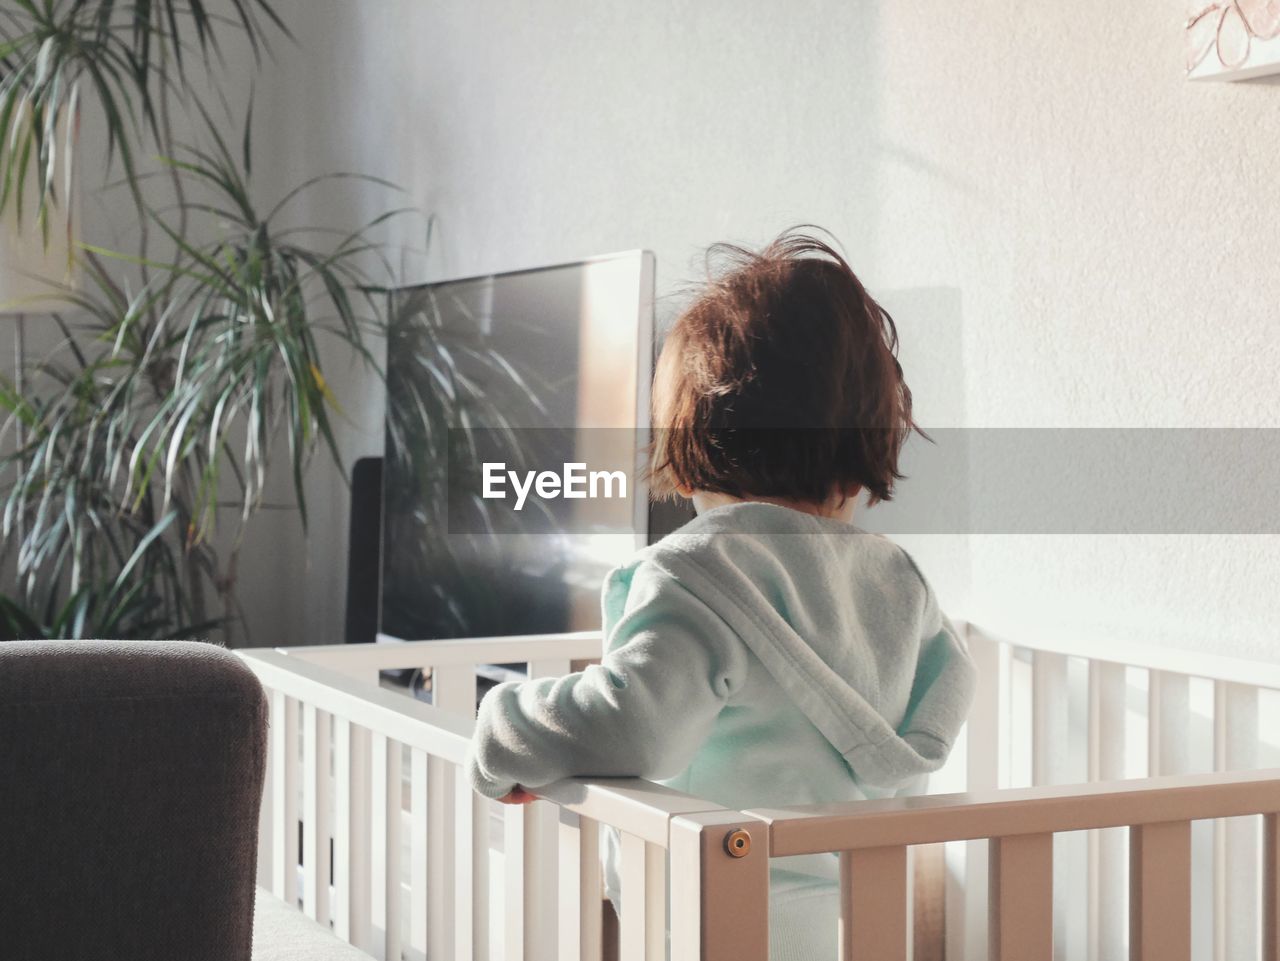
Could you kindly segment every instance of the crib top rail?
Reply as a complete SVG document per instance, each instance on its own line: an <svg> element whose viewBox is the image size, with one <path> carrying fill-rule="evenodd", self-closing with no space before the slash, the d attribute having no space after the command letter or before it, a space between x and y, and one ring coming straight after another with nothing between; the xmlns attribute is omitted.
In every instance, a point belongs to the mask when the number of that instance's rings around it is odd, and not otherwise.
<svg viewBox="0 0 1280 961"><path fill-rule="evenodd" d="M379 670L413 667L439 667L470 666L489 663L528 663L540 661L600 658L602 643L601 631L589 631L549 634L402 642L380 635L380 639L390 643L315 645L276 649L297 658L350 675L367 676Z"/></svg>
<svg viewBox="0 0 1280 961"><path fill-rule="evenodd" d="M1009 837L1280 812L1280 769L1160 777L1125 781L1037 787L854 802L845 804L750 810L744 813L767 823L772 857L952 841Z"/></svg>
<svg viewBox="0 0 1280 961"><path fill-rule="evenodd" d="M252 649L238 652L267 688L305 703L315 709L376 732L414 749L459 766L463 766L474 723L470 718L379 687L325 665L278 650ZM538 789L537 794L568 811L614 827L664 848L668 846L671 820L680 815L727 811L721 806L639 778L574 778ZM544 638L529 638L533 649L541 649Z"/></svg>
<svg viewBox="0 0 1280 961"><path fill-rule="evenodd" d="M1151 671L1239 684L1251 687L1280 690L1280 664L1270 661L1254 660L1130 641L1107 639L1073 638L1069 640L1051 636L1041 636L1031 639L1016 639L1000 636L966 622L961 622L957 624L971 644L1002 644L1014 649L1081 658L1090 661L1144 669Z"/></svg>
<svg viewBox="0 0 1280 961"><path fill-rule="evenodd" d="M302 658L275 649L247 649L238 652L265 687L385 735L403 744L456 764L463 764L473 725L470 719L440 709Z"/></svg>
<svg viewBox="0 0 1280 961"><path fill-rule="evenodd" d="M564 809L598 822L614 826L647 842L665 848L669 847L671 823L674 818L697 814L724 814L740 820L743 816L706 800L683 794L658 784L638 778L573 778L537 789L535 793Z"/></svg>
<svg viewBox="0 0 1280 961"><path fill-rule="evenodd" d="M599 658L603 644L600 630L578 632L499 637L402 642L381 635L379 639L392 643L316 645L280 648L292 656L354 676L368 677L371 672L391 668L468 666L485 663L524 663L549 660L574 660ZM1056 654L1174 674L1280 690L1280 664L1137 642L1042 636L1016 639L1000 636L962 621L956 623L971 643L1004 644L1016 649Z"/></svg>

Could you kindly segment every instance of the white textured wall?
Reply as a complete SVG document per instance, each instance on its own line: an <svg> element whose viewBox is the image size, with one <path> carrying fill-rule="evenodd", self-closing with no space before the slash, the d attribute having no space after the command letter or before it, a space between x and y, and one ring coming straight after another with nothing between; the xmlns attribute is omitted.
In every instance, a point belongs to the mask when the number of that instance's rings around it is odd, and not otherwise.
<svg viewBox="0 0 1280 961"><path fill-rule="evenodd" d="M291 0L282 5L299 35L296 49L283 44L258 90L265 101L261 151L274 155L272 175L292 179L330 169L360 169L396 180L439 221L432 254L416 275L440 277L525 266L636 246L658 253L660 295L694 273L691 257L718 238L759 243L787 224L811 220L833 229L869 286L898 308L909 367L926 423L998 426L1273 426L1280 420L1274 226L1280 216L1280 90L1270 85L1190 85L1181 78L1181 5L1175 2L787 2L562 0L552 3ZM1257 655L1271 647L1280 552L1271 538L978 538L956 577L954 540L914 543L926 566L937 553L948 602L981 622L1016 632L1031 624L1068 635L1086 630ZM341 620L345 509L342 488L317 475L316 492L332 501L335 530L314 532L307 568L296 540L271 565L295 572L302 611L283 640L332 639ZM380 450L376 393L367 382L343 384L352 454ZM374 210L375 198L334 192L309 213L339 220ZM246 602L262 610L276 599L246 583Z"/></svg>

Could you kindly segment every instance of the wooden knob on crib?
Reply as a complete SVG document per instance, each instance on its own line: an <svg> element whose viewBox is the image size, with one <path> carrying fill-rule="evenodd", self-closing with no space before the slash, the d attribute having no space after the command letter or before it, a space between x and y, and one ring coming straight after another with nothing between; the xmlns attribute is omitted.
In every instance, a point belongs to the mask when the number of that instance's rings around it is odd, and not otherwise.
<svg viewBox="0 0 1280 961"><path fill-rule="evenodd" d="M751 836L745 829L735 829L728 834L725 839L725 848L728 854L735 858L742 858L749 854L751 846Z"/></svg>

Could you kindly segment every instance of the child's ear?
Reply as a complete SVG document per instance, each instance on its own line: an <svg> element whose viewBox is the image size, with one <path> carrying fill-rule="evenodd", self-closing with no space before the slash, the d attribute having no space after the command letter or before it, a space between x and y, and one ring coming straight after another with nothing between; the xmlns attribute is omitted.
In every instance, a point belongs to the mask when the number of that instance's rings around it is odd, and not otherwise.
<svg viewBox="0 0 1280 961"><path fill-rule="evenodd" d="M677 484L674 489L675 493L681 498L687 500L691 500L693 497L695 492L692 488L682 484Z"/></svg>

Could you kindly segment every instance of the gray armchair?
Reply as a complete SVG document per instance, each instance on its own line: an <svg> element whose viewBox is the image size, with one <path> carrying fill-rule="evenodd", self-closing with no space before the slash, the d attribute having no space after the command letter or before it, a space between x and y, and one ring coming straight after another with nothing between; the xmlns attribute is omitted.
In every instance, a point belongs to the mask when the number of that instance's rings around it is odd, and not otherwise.
<svg viewBox="0 0 1280 961"><path fill-rule="evenodd" d="M233 654L208 644L176 642L0 642L0 955L7 961L249 961L251 949L255 884L256 835L265 759L266 715L264 694L254 675Z"/></svg>

